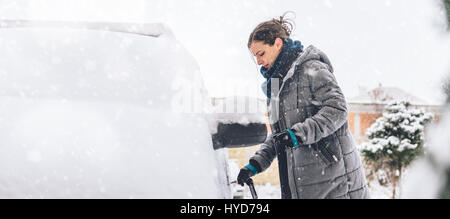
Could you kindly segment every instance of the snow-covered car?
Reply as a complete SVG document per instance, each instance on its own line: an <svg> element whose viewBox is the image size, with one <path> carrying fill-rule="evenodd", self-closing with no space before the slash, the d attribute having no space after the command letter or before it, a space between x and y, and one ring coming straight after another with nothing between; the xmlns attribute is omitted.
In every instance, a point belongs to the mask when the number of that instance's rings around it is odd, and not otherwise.
<svg viewBox="0 0 450 219"><path fill-rule="evenodd" d="M202 80L198 65L190 53L179 43L165 24L142 24L1 20L0 26L0 198L231 198L226 148L261 143L266 138L265 123L240 124L231 122L221 122L214 111Z"/></svg>

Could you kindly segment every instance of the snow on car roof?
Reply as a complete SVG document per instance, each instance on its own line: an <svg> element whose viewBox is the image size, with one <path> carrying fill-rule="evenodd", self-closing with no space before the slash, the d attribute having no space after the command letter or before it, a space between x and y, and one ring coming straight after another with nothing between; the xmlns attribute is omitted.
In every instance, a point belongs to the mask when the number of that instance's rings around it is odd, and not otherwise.
<svg viewBox="0 0 450 219"><path fill-rule="evenodd" d="M22 28L33 27L56 28L65 28L82 29L103 30L107 31L129 33L153 37L158 37L162 35L166 35L173 36L170 30L164 24L160 23L126 23L104 22L65 21L51 21L29 20L0 20L0 28Z"/></svg>
<svg viewBox="0 0 450 219"><path fill-rule="evenodd" d="M218 121L225 124L239 123L237 124L247 125L251 123L255 123L266 124L266 118L265 114L267 109L266 100L258 98L246 96L229 96L227 97L217 98L212 98L212 103L217 122Z"/></svg>

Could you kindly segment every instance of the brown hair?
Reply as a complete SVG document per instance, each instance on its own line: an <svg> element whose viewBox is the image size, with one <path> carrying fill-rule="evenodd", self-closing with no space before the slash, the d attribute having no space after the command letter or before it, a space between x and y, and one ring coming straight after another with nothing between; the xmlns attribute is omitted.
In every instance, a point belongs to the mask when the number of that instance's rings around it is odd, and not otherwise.
<svg viewBox="0 0 450 219"><path fill-rule="evenodd" d="M281 40L286 40L291 35L294 25L293 21L285 18L286 14L291 13L296 13L288 11L283 14L279 19L273 19L260 23L253 31L250 35L248 42L248 47L249 49L253 41L261 41L265 44L273 45L277 37L283 39Z"/></svg>

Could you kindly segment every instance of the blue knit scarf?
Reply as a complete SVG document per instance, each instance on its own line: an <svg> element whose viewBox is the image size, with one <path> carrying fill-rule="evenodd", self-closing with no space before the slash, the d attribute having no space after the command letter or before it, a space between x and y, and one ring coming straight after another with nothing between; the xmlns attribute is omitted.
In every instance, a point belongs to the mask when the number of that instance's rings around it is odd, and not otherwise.
<svg viewBox="0 0 450 219"><path fill-rule="evenodd" d="M269 69L261 67L260 71L262 75L266 80L261 86L263 91L270 100L271 97L271 84L272 78L280 78L280 80L285 76L290 66L295 59L303 50L303 46L300 41L294 41L289 38L283 41L283 48L274 63Z"/></svg>

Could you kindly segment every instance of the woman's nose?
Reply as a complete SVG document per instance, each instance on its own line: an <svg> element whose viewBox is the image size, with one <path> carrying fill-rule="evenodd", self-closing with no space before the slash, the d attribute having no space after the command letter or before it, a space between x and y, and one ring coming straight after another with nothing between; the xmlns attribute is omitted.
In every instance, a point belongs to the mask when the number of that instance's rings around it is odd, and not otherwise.
<svg viewBox="0 0 450 219"><path fill-rule="evenodd" d="M258 65L262 65L263 64L262 60L258 58L257 61Z"/></svg>

